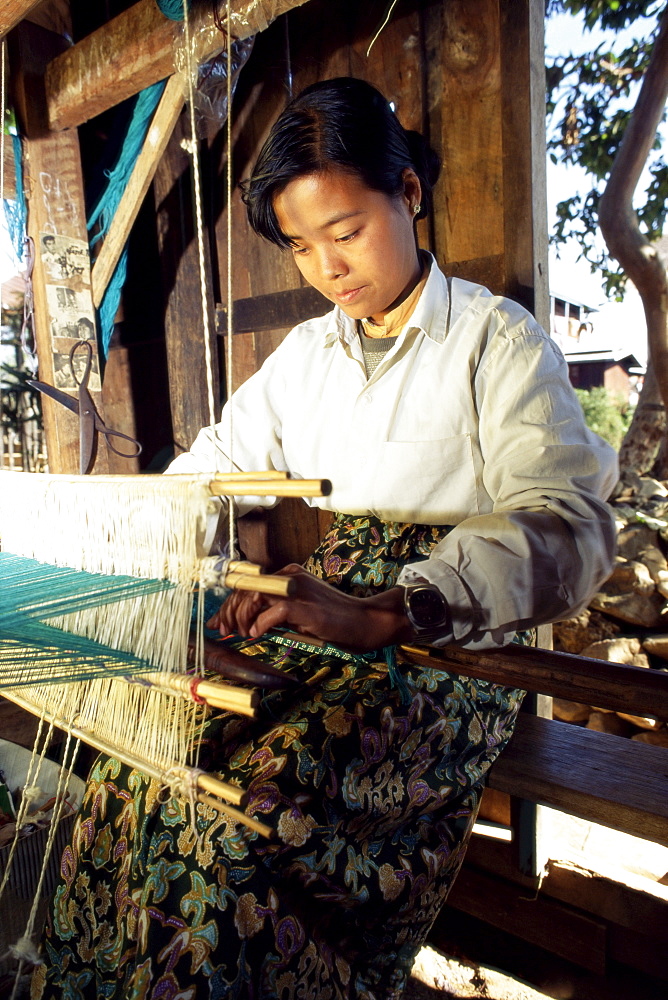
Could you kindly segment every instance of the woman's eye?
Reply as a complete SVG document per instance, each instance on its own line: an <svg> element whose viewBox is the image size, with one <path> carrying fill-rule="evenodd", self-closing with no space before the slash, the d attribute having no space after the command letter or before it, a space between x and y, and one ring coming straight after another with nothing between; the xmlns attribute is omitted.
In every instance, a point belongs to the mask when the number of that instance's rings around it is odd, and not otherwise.
<svg viewBox="0 0 668 1000"><path fill-rule="evenodd" d="M357 236L359 231L354 232L337 238L337 242L342 243L349 243Z"/></svg>
<svg viewBox="0 0 668 1000"><path fill-rule="evenodd" d="M292 251L294 254L298 254L303 255L307 253L307 248L303 247L296 246L292 246Z"/></svg>

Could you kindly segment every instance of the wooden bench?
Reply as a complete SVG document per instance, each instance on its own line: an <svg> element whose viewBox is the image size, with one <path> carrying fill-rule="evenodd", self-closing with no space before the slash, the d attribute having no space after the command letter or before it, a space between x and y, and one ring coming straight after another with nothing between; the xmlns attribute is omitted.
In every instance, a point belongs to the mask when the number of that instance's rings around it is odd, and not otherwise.
<svg viewBox="0 0 668 1000"><path fill-rule="evenodd" d="M668 847L668 750L521 712L512 741L489 772L489 787L652 841ZM449 646L442 650L404 647L412 658L422 663L551 695L637 715L668 719L668 673L551 651L517 646L480 653Z"/></svg>

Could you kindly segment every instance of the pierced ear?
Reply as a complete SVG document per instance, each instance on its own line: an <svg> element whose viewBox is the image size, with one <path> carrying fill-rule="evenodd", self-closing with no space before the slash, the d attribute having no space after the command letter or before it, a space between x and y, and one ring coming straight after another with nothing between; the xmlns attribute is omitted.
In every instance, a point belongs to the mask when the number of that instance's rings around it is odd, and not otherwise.
<svg viewBox="0 0 668 1000"><path fill-rule="evenodd" d="M415 206L420 206L422 199L422 193L420 180L413 169L408 167L403 169L402 173L403 191L410 213L415 214Z"/></svg>

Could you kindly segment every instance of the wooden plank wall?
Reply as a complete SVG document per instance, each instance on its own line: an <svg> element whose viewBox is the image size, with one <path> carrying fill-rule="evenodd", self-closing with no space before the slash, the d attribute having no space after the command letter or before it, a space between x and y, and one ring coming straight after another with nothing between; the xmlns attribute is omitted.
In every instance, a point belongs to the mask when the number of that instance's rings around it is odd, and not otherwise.
<svg viewBox="0 0 668 1000"><path fill-rule="evenodd" d="M236 182L247 176L271 125L293 93L315 81L345 74L367 79L393 101L404 126L426 133L442 159L443 171L435 190L434 219L419 223L421 245L432 250L444 271L486 284L494 291L511 294L533 308L536 282L545 284L537 299L546 301L546 245L539 246L541 260L535 261L534 246L545 206L534 206L532 179L541 194L540 157L533 153L529 46L531 17L529 0L450 0L446 3L403 0L367 56L368 47L387 10L384 0L360 4L352 0L312 0L286 15L256 38L254 52L240 79L235 108L233 163ZM290 256L265 243L250 232L237 188L232 205L234 240L233 298L246 300L299 288L304 284ZM324 518L296 503L281 505L271 517L272 559L277 563L309 553L322 528ZM234 338L233 385L244 381L287 334L287 326L236 334ZM220 288L226 289L227 207L221 195L216 230ZM221 154L219 185L224 188L224 158Z"/></svg>

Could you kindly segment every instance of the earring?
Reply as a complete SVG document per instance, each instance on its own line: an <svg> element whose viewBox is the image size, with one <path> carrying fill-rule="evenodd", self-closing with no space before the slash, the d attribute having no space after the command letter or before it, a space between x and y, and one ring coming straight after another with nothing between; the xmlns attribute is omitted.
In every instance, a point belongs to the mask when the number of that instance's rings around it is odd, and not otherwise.
<svg viewBox="0 0 668 1000"><path fill-rule="evenodd" d="M421 211L421 204L417 204L413 206L413 214L416 215Z"/></svg>

